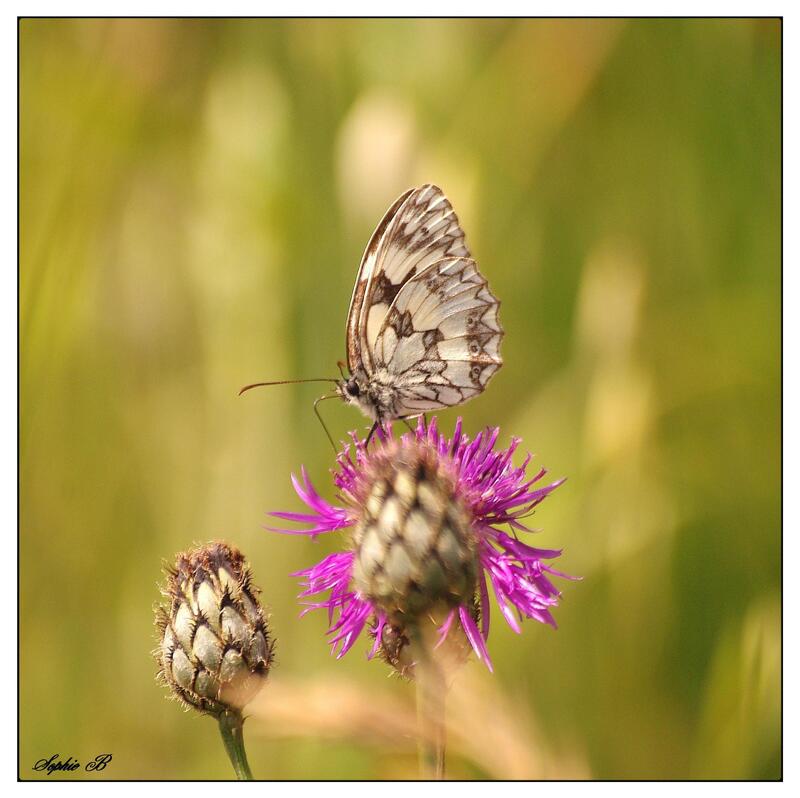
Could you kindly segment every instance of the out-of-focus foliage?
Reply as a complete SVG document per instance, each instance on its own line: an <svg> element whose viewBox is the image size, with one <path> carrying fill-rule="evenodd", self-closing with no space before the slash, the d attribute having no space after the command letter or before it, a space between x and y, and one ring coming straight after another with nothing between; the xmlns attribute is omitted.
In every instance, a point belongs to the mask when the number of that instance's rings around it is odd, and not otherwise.
<svg viewBox="0 0 800 798"><path fill-rule="evenodd" d="M405 720L413 719L412 690L355 650L339 663L328 656L323 615L297 620L296 583L288 575L343 544L336 540L309 541L264 532L265 510L297 507L288 476L303 463L329 496L332 453L310 407L321 386L275 388L237 398L238 387L258 379L333 376L344 353L344 320L358 261L372 228L400 190L430 180L443 186L457 209L476 258L502 303L505 366L480 398L439 418L448 428L460 412L472 433L488 422L518 436L565 485L537 511L538 545L565 548L560 567L586 579L565 585L558 631L528 623L518 638L496 617L490 642L497 673L489 681L472 662L453 704L449 769L454 777L775 778L780 774L780 25L774 21L66 21L24 20L21 27L21 725L20 774L54 752L82 760L111 751L108 778L228 778L231 774L214 723L178 712L154 681L152 613L162 561L195 542L224 536L248 555L278 636L275 677L245 728L253 771L262 778L413 777L417 767ZM321 406L337 438L366 420L332 401Z"/></svg>

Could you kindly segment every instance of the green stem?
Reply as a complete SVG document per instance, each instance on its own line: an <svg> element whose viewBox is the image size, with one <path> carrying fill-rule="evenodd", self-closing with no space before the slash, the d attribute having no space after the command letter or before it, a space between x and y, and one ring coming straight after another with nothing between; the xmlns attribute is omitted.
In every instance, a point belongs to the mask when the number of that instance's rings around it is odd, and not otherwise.
<svg viewBox="0 0 800 798"><path fill-rule="evenodd" d="M446 742L445 711L446 684L442 671L429 646L417 628L412 633L412 645L414 651L418 722L420 731L419 741L420 768L422 777L428 779L443 780L445 772L445 746Z"/></svg>
<svg viewBox="0 0 800 798"><path fill-rule="evenodd" d="M254 780L247 759L243 737L243 719L240 712L226 711L219 716L220 732L227 752L234 768L238 780Z"/></svg>

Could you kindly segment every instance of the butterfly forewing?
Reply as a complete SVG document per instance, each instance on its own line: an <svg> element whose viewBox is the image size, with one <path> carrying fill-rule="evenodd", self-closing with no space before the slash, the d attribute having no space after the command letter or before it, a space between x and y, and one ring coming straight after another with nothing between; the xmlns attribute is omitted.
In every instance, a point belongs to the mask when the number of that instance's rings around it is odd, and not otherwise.
<svg viewBox="0 0 800 798"><path fill-rule="evenodd" d="M464 235L452 206L439 187L427 184L401 196L392 206L376 230L365 252L354 291L348 322L348 365L352 371L360 367L369 375L375 371L373 351L377 338L391 306L405 284L436 262L448 256L469 256Z"/></svg>
<svg viewBox="0 0 800 798"><path fill-rule="evenodd" d="M403 203L415 190L409 189L400 196L388 210L371 237L363 255L354 287L347 319L346 342L348 365L351 373L363 367L364 355L362 344L362 337L359 332L359 325L366 297L368 284L371 276L375 269L380 249L380 245L388 226L396 215L398 210Z"/></svg>

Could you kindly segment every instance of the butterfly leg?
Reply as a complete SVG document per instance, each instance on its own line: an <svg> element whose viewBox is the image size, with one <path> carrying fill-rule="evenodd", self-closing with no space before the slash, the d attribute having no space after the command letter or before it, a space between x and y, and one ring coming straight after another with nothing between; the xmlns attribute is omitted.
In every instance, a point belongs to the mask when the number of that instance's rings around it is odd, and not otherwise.
<svg viewBox="0 0 800 798"><path fill-rule="evenodd" d="M328 394L330 395L325 395L315 400L313 406L314 411L326 434L335 452L339 451L338 450L334 441L318 409L318 404L322 401L337 397L337 394Z"/></svg>
<svg viewBox="0 0 800 798"><path fill-rule="evenodd" d="M402 420L409 430L413 433L415 432L415 428L414 427L410 422L408 417L403 417L399 420Z"/></svg>
<svg viewBox="0 0 800 798"><path fill-rule="evenodd" d="M365 443L365 449L368 448L370 442L380 423L377 419L373 424L367 436Z"/></svg>

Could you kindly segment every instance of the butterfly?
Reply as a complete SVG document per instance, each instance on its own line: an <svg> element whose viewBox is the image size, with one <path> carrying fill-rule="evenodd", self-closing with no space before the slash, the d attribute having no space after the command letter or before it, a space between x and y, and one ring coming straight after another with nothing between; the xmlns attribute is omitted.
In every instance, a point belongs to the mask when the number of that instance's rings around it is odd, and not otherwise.
<svg viewBox="0 0 800 798"><path fill-rule="evenodd" d="M431 184L407 190L391 205L371 237L364 252L353 291L346 326L347 375L335 380L335 393L318 400L337 397L357 407L374 422L369 438L379 425L460 404L481 393L502 364L499 348L504 332L498 318L499 304L471 256L454 209L440 188Z"/></svg>

